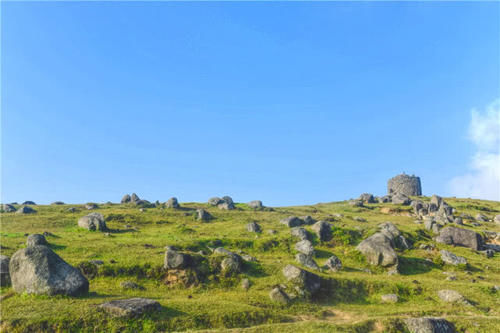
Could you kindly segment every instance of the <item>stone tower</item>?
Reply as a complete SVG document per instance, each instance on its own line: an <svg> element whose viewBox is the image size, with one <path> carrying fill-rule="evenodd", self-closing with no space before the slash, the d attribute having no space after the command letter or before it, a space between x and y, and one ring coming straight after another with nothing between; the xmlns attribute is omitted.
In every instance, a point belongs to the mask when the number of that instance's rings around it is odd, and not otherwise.
<svg viewBox="0 0 500 333"><path fill-rule="evenodd" d="M420 178L413 175L411 176L407 175L403 173L392 178L388 180L388 194L393 194L400 193L409 196L422 196L421 183Z"/></svg>

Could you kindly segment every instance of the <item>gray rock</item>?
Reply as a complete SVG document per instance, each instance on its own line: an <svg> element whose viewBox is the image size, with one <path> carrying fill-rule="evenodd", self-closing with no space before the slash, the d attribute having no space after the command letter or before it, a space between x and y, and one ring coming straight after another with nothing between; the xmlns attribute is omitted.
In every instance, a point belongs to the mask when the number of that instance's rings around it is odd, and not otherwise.
<svg viewBox="0 0 500 333"><path fill-rule="evenodd" d="M11 281L10 279L9 266L10 259L9 257L4 255L0 255L0 286L2 287L10 285Z"/></svg>
<svg viewBox="0 0 500 333"><path fill-rule="evenodd" d="M250 232L260 233L262 230L259 224L255 222L250 222L252 223L247 224L247 231Z"/></svg>
<svg viewBox="0 0 500 333"><path fill-rule="evenodd" d="M301 240L307 240L308 238L308 234L306 230L304 228L300 227L295 227L291 229L291 234L292 236L300 239Z"/></svg>
<svg viewBox="0 0 500 333"><path fill-rule="evenodd" d="M280 220L280 223L285 225L289 227L296 227L304 224L304 221L299 218L295 216L291 216Z"/></svg>
<svg viewBox="0 0 500 333"><path fill-rule="evenodd" d="M296 262L308 268L316 270L319 270L319 267L312 257L312 256L304 254L305 253L297 253L295 259L296 257Z"/></svg>
<svg viewBox="0 0 500 333"><path fill-rule="evenodd" d="M251 285L249 279L246 278L242 280L241 285L244 290L248 290L249 289Z"/></svg>
<svg viewBox="0 0 500 333"><path fill-rule="evenodd" d="M60 201L54 201L56 202L52 202L51 205L64 205L64 202Z"/></svg>
<svg viewBox="0 0 500 333"><path fill-rule="evenodd" d="M465 265L467 264L467 260L464 257L458 256L450 252L445 250L440 250L441 258L444 262L448 264L455 265L455 266L460 264Z"/></svg>
<svg viewBox="0 0 500 333"><path fill-rule="evenodd" d="M124 289L140 290L144 290L145 288L141 286L134 282L130 281L122 281L120 284L120 286Z"/></svg>
<svg viewBox="0 0 500 333"><path fill-rule="evenodd" d="M390 195L384 195L386 196L379 197L378 200L379 203L387 203L392 202L392 196Z"/></svg>
<svg viewBox="0 0 500 333"><path fill-rule="evenodd" d="M234 256L229 256L225 258L224 258L221 263L221 269L223 273L230 274L235 274L240 272L241 270L241 261L236 258L238 257Z"/></svg>
<svg viewBox="0 0 500 333"><path fill-rule="evenodd" d="M421 318L408 318L404 320L407 327L410 333L455 333L456 331L453 324L442 318L423 317Z"/></svg>
<svg viewBox="0 0 500 333"><path fill-rule="evenodd" d="M250 202L249 201L248 206L251 208L255 210L260 210L264 208L262 201L258 200L255 200Z"/></svg>
<svg viewBox="0 0 500 333"><path fill-rule="evenodd" d="M331 226L328 222L324 221L318 221L313 225L311 229L315 232L317 236L320 241L327 241L331 239Z"/></svg>
<svg viewBox="0 0 500 333"><path fill-rule="evenodd" d="M411 176L404 174L400 174L388 180L388 193L390 195L399 193L408 196L421 196L422 194L420 178L415 176Z"/></svg>
<svg viewBox="0 0 500 333"><path fill-rule="evenodd" d="M9 213L10 212L15 212L16 210L16 209L13 205L9 204L3 204L2 207L3 212Z"/></svg>
<svg viewBox="0 0 500 333"><path fill-rule="evenodd" d="M439 208L442 205L443 201L442 197L439 196L434 194L431 198L430 203L432 205L435 207Z"/></svg>
<svg viewBox="0 0 500 333"><path fill-rule="evenodd" d="M307 216L303 216L299 218L305 223L303 224L310 225L311 225L315 223L317 221L315 220L310 216L308 214Z"/></svg>
<svg viewBox="0 0 500 333"><path fill-rule="evenodd" d="M234 210L235 208L234 204L226 203L228 202L223 202L216 206L220 209L223 210Z"/></svg>
<svg viewBox="0 0 500 333"><path fill-rule="evenodd" d="M348 203L350 206L357 207L363 207L363 202L360 200L349 200Z"/></svg>
<svg viewBox="0 0 500 333"><path fill-rule="evenodd" d="M125 194L122 198L121 200L121 204L123 204L130 203L132 200L131 196L129 194Z"/></svg>
<svg viewBox="0 0 500 333"><path fill-rule="evenodd" d="M364 254L370 264L374 265L378 265L384 267L398 267L398 259L397 255L392 246L392 242L387 236L382 233L378 232L364 240L355 248L363 254Z"/></svg>
<svg viewBox="0 0 500 333"><path fill-rule="evenodd" d="M495 251L491 250L492 249L488 249L484 251L482 251L485 255L487 258L491 258L494 257Z"/></svg>
<svg viewBox="0 0 500 333"><path fill-rule="evenodd" d="M90 210L96 209L99 208L97 204L93 203L89 203L85 204L85 209Z"/></svg>
<svg viewBox="0 0 500 333"><path fill-rule="evenodd" d="M213 197L208 200L208 204L213 205L211 206L216 206L223 202L223 200L221 198L217 197Z"/></svg>
<svg viewBox="0 0 500 333"><path fill-rule="evenodd" d="M137 202L141 200L137 194L136 193L132 193L131 198L131 200L129 201L133 202Z"/></svg>
<svg viewBox="0 0 500 333"><path fill-rule="evenodd" d="M242 254L241 257L244 261L249 262L256 262L257 260L258 259L250 255L246 254Z"/></svg>
<svg viewBox="0 0 500 333"><path fill-rule="evenodd" d="M26 245L28 246L45 245L45 246L48 245L48 244L44 236L40 234L32 234L28 236Z"/></svg>
<svg viewBox="0 0 500 333"><path fill-rule="evenodd" d="M189 255L178 252L174 250L168 250L165 252L164 261L164 268L167 269L178 269L185 268L189 266L190 259Z"/></svg>
<svg viewBox="0 0 500 333"><path fill-rule="evenodd" d="M113 316L118 317L136 317L143 314L150 312L156 312L161 310L161 305L156 301L150 299L142 298L133 298L129 299L114 300L103 304L102 303L99 307L107 312Z"/></svg>
<svg viewBox="0 0 500 333"><path fill-rule="evenodd" d="M9 268L13 289L18 293L55 295L59 294L63 295L74 296L88 293L89 287L88 280L81 274L79 270L73 267L68 264L48 247L40 245L35 245L19 250L13 255L10 261Z"/></svg>
<svg viewBox="0 0 500 333"><path fill-rule="evenodd" d="M461 217L456 217L453 222L458 225L463 225L463 221Z"/></svg>
<svg viewBox="0 0 500 333"><path fill-rule="evenodd" d="M493 221L498 224L500 224L500 214L495 216Z"/></svg>
<svg viewBox="0 0 500 333"><path fill-rule="evenodd" d="M438 237L436 237L436 242L452 245L456 245L470 248L476 250L481 250L484 244L483 239L481 235L471 230L464 229L453 227L447 227L442 229Z"/></svg>
<svg viewBox="0 0 500 333"><path fill-rule="evenodd" d="M401 193L397 193L393 195L392 196L392 203L394 204L409 205L411 201L411 199L407 196Z"/></svg>
<svg viewBox="0 0 500 333"><path fill-rule="evenodd" d="M308 256L310 256L314 255L314 248L312 244L309 240L302 240L295 244L295 249L299 252L304 254Z"/></svg>
<svg viewBox="0 0 500 333"><path fill-rule="evenodd" d="M424 221L424 228L431 231L435 234L438 234L442 226L435 221L433 217L427 217Z"/></svg>
<svg viewBox="0 0 500 333"><path fill-rule="evenodd" d="M318 292L321 286L321 278L317 275L302 269L293 265L286 265L283 270L283 274L288 282L295 284L295 285L313 295Z"/></svg>
<svg viewBox="0 0 500 333"><path fill-rule="evenodd" d="M171 197L165 204L166 208L172 208L176 209L180 207L180 206L176 197Z"/></svg>
<svg viewBox="0 0 500 333"><path fill-rule="evenodd" d="M276 287L272 289L269 295L270 299L273 301L278 302L284 304L288 304L290 301L290 299L288 295L278 287Z"/></svg>
<svg viewBox="0 0 500 333"><path fill-rule="evenodd" d="M388 237L393 242L394 246L395 246L400 249L408 249L411 247L410 244L395 225L393 223L389 222L385 222L379 225L380 231L382 233Z"/></svg>
<svg viewBox="0 0 500 333"><path fill-rule="evenodd" d="M21 204L23 205L36 205L36 203L32 201L26 201Z"/></svg>
<svg viewBox="0 0 500 333"><path fill-rule="evenodd" d="M67 212L73 213L77 211L78 210L74 207L68 207L70 208L66 209L66 213Z"/></svg>
<svg viewBox="0 0 500 333"><path fill-rule="evenodd" d="M469 303L461 294L454 290L439 290L437 293L439 298L445 302L452 303L454 303L469 304Z"/></svg>
<svg viewBox="0 0 500 333"><path fill-rule="evenodd" d="M362 194L361 194L358 200L362 201L364 203L376 203L375 199L373 195L369 193L364 193Z"/></svg>
<svg viewBox="0 0 500 333"><path fill-rule="evenodd" d="M357 216L356 215L353 219L356 221L361 222L367 222L367 220L361 217Z"/></svg>
<svg viewBox="0 0 500 333"><path fill-rule="evenodd" d="M204 209L197 209L196 212L196 219L199 220L204 221L208 221L213 218L212 217L210 213L209 213Z"/></svg>
<svg viewBox="0 0 500 333"><path fill-rule="evenodd" d="M104 231L107 230L107 227L102 214L94 212L82 217L78 220L78 226L85 229L94 231L96 230L100 231Z"/></svg>
<svg viewBox="0 0 500 333"><path fill-rule="evenodd" d="M399 299L398 295L394 294L383 294L385 295L381 295L381 301L384 303L397 303Z"/></svg>
<svg viewBox="0 0 500 333"><path fill-rule="evenodd" d="M482 222L487 222L489 220L488 217L483 214L477 214L475 218L477 221Z"/></svg>
<svg viewBox="0 0 500 333"><path fill-rule="evenodd" d="M16 212L16 214L33 214L37 212L36 210L28 206L21 206Z"/></svg>
<svg viewBox="0 0 500 333"><path fill-rule="evenodd" d="M491 250L495 252L500 252L500 245L496 244L489 244L489 243L484 245L484 248Z"/></svg>
<svg viewBox="0 0 500 333"><path fill-rule="evenodd" d="M334 272L336 272L342 269L342 263L340 259L334 255L327 259L327 260L325 263L326 267L330 270Z"/></svg>

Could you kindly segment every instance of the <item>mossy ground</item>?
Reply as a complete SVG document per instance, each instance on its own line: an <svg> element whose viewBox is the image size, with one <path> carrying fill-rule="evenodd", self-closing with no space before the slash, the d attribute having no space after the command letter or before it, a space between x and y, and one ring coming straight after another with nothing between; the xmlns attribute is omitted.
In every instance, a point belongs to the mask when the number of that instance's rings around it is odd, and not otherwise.
<svg viewBox="0 0 500 333"><path fill-rule="evenodd" d="M464 248L441 245L431 252L419 249L418 244L432 242L431 235L409 215L409 207L386 204L371 204L364 207L351 207L345 201L308 206L276 208L272 211L255 211L243 204L237 204L237 210L225 211L199 203L182 203L182 209L148 208L142 213L136 206L105 204L95 211L103 213L111 232L109 237L100 232L91 232L77 228L77 218L89 213L82 205L34 206L38 213L30 215L3 213L1 217L1 236L2 254L10 256L17 250L25 246L26 234L49 232L54 235L46 237L53 250L74 267L94 258L105 262L90 279L90 292L88 296L75 298L17 295L8 287L1 288L1 330L7 332L57 331L62 332L142 332L199 330L206 332L229 330L248 332L367 332L375 331L396 332L402 331L401 319L410 316L445 316L462 332L500 332L500 294L493 291L492 286L500 284L500 255L487 259L483 254ZM279 223L279 219L292 215L310 215L317 219L332 219L333 240L321 244L315 238L316 260L320 266L333 253L343 261L343 271L320 274L331 279L329 293L312 302L298 301L286 306L271 302L268 295L273 285L284 282L281 271L285 264L294 262L294 243L289 228ZM257 258L259 263L245 265L244 273L234 277L211 276L201 284L190 288L166 286L161 279L165 245L174 245L182 249L196 251L213 247L217 241L230 250L240 250ZM389 276L385 271L368 266L354 246L376 230L378 224L386 221L394 222L415 244L414 248L400 253L400 275ZM99 310L97 305L110 300L131 297L147 297L159 301L164 308L161 312L130 320L112 318ZM460 212L474 216L479 212L492 217L500 212L500 202L449 198L445 200ZM457 290L474 303L473 307L442 303L435 292L444 288ZM454 267L443 265L439 259L439 249L447 249L468 259L469 267ZM205 208L216 218L208 222L195 221L194 208ZM394 292L401 298L397 304L381 304L380 295ZM500 226L489 221L478 227L463 226L478 231L489 230L499 232ZM123 290L119 284L129 279L143 286L145 290ZM255 220L264 228L261 234L247 233L246 224ZM446 281L443 271L455 271L458 281ZM252 284L248 292L242 289L239 282L247 277ZM345 216L334 221L329 214L340 213ZM66 212L67 207L78 207L75 213ZM356 222L355 216L363 217L367 222ZM267 232L270 228L278 231L273 236ZM392 208L390 213L381 212L382 208Z"/></svg>

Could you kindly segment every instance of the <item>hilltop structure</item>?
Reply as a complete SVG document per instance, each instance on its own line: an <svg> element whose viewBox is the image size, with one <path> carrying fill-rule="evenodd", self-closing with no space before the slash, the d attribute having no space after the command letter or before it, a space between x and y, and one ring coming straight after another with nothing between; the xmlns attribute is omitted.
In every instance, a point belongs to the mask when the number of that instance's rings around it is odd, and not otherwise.
<svg viewBox="0 0 500 333"><path fill-rule="evenodd" d="M420 178L414 175L410 176L403 173L392 178L388 180L388 194L391 195L398 194L402 194L408 196L422 196L421 183Z"/></svg>

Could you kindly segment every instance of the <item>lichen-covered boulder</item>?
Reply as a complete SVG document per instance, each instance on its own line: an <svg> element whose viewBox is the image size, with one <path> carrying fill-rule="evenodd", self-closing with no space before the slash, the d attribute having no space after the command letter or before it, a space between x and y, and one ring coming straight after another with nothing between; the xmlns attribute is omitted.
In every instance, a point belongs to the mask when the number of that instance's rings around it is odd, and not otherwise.
<svg viewBox="0 0 500 333"><path fill-rule="evenodd" d="M410 333L455 333L456 331L453 324L446 320L442 318L430 317L423 317L421 318L408 318L404 320L405 323Z"/></svg>
<svg viewBox="0 0 500 333"><path fill-rule="evenodd" d="M319 270L319 267L312 257L311 255L307 255L303 253L299 253L297 254L296 255L296 262L308 268L316 270Z"/></svg>
<svg viewBox="0 0 500 333"><path fill-rule="evenodd" d="M11 281L10 279L9 266L10 259L9 257L4 255L0 255L0 285L1 287L5 286L10 285Z"/></svg>
<svg viewBox="0 0 500 333"><path fill-rule="evenodd" d="M48 247L41 245L35 245L17 251L12 257L10 261L9 268L13 289L18 293L54 295L62 295L75 296L85 294L89 291L89 285L88 280L78 270L67 263Z"/></svg>
<svg viewBox="0 0 500 333"><path fill-rule="evenodd" d="M436 242L452 245L467 247L476 250L481 250L484 245L484 241L481 235L471 230L454 227L446 227L441 230L439 235L436 239Z"/></svg>
<svg viewBox="0 0 500 333"><path fill-rule="evenodd" d="M308 238L308 234L306 230L304 228L300 227L295 227L291 229L291 234L292 236L300 239L301 240L307 240Z"/></svg>
<svg viewBox="0 0 500 333"><path fill-rule="evenodd" d="M374 203L376 202L374 196L372 194L368 193L365 193L361 194L358 200L362 201L364 203Z"/></svg>
<svg viewBox="0 0 500 333"><path fill-rule="evenodd" d="M39 234L32 234L28 236L26 244L27 246L44 245L48 245L48 243L43 235Z"/></svg>
<svg viewBox="0 0 500 333"><path fill-rule="evenodd" d="M398 264L398 257L392 246L392 241L387 236L382 233L378 232L364 240L357 246L357 250L364 254L370 264L385 267L392 267L397 268Z"/></svg>
<svg viewBox="0 0 500 333"><path fill-rule="evenodd" d="M100 231L104 231L108 229L107 228L103 215L99 213L94 212L82 217L78 220L78 226L85 229L94 231L96 230Z"/></svg>
<svg viewBox="0 0 500 333"><path fill-rule="evenodd" d="M459 303L467 305L470 304L465 298L465 297L458 292L454 290L439 290L437 293L439 298L445 302L450 303Z"/></svg>
<svg viewBox="0 0 500 333"><path fill-rule="evenodd" d="M290 299L288 295L278 287L274 287L269 294L270 299L273 301L278 302L284 304L288 304L290 301Z"/></svg>
<svg viewBox="0 0 500 333"><path fill-rule="evenodd" d="M331 239L331 224L325 221L317 221L311 228L316 234L319 240L322 241L327 241Z"/></svg>

